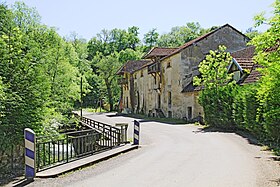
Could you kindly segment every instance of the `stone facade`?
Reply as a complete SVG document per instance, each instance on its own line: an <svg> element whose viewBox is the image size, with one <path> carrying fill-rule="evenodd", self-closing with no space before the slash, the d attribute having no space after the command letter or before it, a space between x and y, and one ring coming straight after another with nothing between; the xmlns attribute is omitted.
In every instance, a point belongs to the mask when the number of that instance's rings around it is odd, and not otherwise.
<svg viewBox="0 0 280 187"><path fill-rule="evenodd" d="M231 26L227 24L207 34L185 44L179 48L173 49L164 55L164 51L161 51L159 59L155 53L161 49L152 50L144 57L148 57L152 60L144 64L139 68L135 69L131 72L124 72L124 77L128 80L128 84L122 84L123 92L123 105L127 111L149 115L157 117L170 117L184 119L192 119L200 115L203 115L203 110L198 101L198 90L192 85L193 77L199 75L198 67L199 63L203 60L210 50L215 50L220 45L225 45L230 53L231 52L245 48L249 39L244 35Z"/></svg>

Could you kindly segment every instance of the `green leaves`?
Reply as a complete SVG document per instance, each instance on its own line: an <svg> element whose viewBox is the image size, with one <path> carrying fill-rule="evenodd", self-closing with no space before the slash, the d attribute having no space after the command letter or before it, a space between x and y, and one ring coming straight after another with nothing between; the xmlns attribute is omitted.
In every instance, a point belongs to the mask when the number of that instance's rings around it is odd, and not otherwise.
<svg viewBox="0 0 280 187"><path fill-rule="evenodd" d="M190 41L206 33L207 33L208 30L201 28L200 24L197 22L189 22L185 24L187 25L181 26L177 26L172 28L170 32L165 34L160 35L157 40L157 45L160 47L178 47L189 41ZM156 36L156 33L152 32L153 31L152 29L151 34L153 33L155 36L154 38L158 38Z"/></svg>
<svg viewBox="0 0 280 187"><path fill-rule="evenodd" d="M227 74L226 68L231 59L230 55L225 52L225 47L220 47L215 51L210 51L205 60L200 64L199 69L201 76L194 79L195 84L203 86L203 89L199 96L199 100L204 109L205 115L205 121L210 125L225 128L229 128L236 127L247 130L261 139L266 141L268 140L274 143L280 140L280 92L280 45L280 0L276 0L274 4L274 15L268 19L265 18L263 13L255 17L257 26L264 24L269 24L270 28L265 32L254 36L249 44L256 46L256 52L255 61L263 67L257 70L263 75L257 83L251 85L235 86L234 83L229 83L231 76Z"/></svg>
<svg viewBox="0 0 280 187"><path fill-rule="evenodd" d="M279 107L280 99L280 88L279 90L280 82L280 39L280 1L276 0L274 4L274 15L270 18L266 19L263 13L255 18L256 24L258 26L264 23L270 25L270 28L265 32L259 35L252 40L250 44L255 45L257 53L255 57L256 62L265 68L258 70L261 72L262 76L256 95L260 106L259 105L257 116L257 122L263 125L270 139L280 141L280 123L279 125L280 117L280 111Z"/></svg>
<svg viewBox="0 0 280 187"><path fill-rule="evenodd" d="M1 28L0 29L0 92L0 149L3 150L2 139L3 138L15 144L19 143L22 139L23 133L23 129L27 127L31 128L37 132L44 130L44 126L55 121L61 120L58 116L72 110L74 102L79 98L79 69L74 65L78 65L78 56L73 49L72 45L63 40L54 30L40 24L40 18L34 9L30 9L22 3L16 3L12 11L0 5Z"/></svg>
<svg viewBox="0 0 280 187"><path fill-rule="evenodd" d="M205 115L205 121L208 125L223 128L234 128L235 126L232 116L232 110L233 94L236 88L234 84L230 82L232 75L228 74L227 69L231 62L232 62L232 58L228 52L226 52L226 46L219 46L217 50L213 51L209 51L209 53L205 58L199 65L200 76L194 77L194 84L199 85L203 88L199 96L199 103L203 106Z"/></svg>
<svg viewBox="0 0 280 187"><path fill-rule="evenodd" d="M217 50L213 51L211 50L207 56L206 54L205 60L202 61L199 65L199 70L201 74L201 78L198 78L198 77L194 79L196 85L200 85L207 89L217 88L218 86L222 86L229 83L229 80L231 80L232 76L228 73L227 68L230 64L232 62L232 58L229 53L225 52L227 47L223 46L219 46Z"/></svg>

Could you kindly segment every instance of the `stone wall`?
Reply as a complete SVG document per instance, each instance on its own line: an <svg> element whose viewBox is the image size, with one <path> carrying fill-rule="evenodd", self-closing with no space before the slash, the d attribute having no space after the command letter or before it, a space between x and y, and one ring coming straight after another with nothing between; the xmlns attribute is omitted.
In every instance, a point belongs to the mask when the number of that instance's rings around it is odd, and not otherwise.
<svg viewBox="0 0 280 187"><path fill-rule="evenodd" d="M227 47L227 51L230 52L236 51L245 48L249 39L234 29L228 26L221 28L211 35L206 38L199 41L181 51L181 57L179 73L181 74L182 80L182 88L188 85L192 81L193 77L199 75L198 67L199 63L205 58L206 54L208 54L210 50L216 50L219 45L224 45Z"/></svg>
<svg viewBox="0 0 280 187"><path fill-rule="evenodd" d="M193 77L199 75L198 65L203 60L210 50L216 50L219 45L225 45L230 53L231 52L245 48L249 39L230 26L226 25L199 41L195 42L181 51L165 59L160 62L161 70L161 74L148 74L148 68L146 67L139 70L130 75L130 81L128 90L124 90L124 99L129 96L129 106L135 113L154 114L156 109L160 108L166 117L181 118L186 118L190 117L194 118L199 115L203 115L203 109L198 102L198 92L184 93L182 91L185 87L193 81ZM169 102L171 99L171 105Z"/></svg>
<svg viewBox="0 0 280 187"><path fill-rule="evenodd" d="M17 176L22 175L23 175L24 171L24 146L22 145L15 145L17 146L12 146L11 149L4 151L5 150L1 150L0 155L0 186L4 184L10 179Z"/></svg>

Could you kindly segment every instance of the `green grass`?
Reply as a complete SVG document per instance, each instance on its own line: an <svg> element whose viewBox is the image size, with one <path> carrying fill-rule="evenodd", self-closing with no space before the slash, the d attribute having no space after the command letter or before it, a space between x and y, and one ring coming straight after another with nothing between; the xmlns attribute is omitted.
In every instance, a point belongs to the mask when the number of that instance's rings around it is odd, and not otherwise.
<svg viewBox="0 0 280 187"><path fill-rule="evenodd" d="M102 108L101 109L100 111L100 107L96 108L97 109L93 108L87 108L83 109L86 110L88 112L99 113L100 112L105 113L103 112L108 112L108 111Z"/></svg>

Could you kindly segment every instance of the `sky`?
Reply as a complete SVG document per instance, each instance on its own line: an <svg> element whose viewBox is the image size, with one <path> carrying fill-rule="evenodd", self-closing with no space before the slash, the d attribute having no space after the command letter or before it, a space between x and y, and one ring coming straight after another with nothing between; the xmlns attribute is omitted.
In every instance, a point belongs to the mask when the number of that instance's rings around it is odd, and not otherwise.
<svg viewBox="0 0 280 187"><path fill-rule="evenodd" d="M182 26L189 22L199 22L203 28L209 28L213 26L221 26L227 23L239 30L243 32L254 25L253 17L259 13L265 11L268 17L271 16L272 6L274 0L172 0L97 0L22 0L30 7L35 7L42 18L42 23L58 29L58 33L62 36L66 36L75 31L79 36L89 40L103 29L112 29L116 28L123 29L133 26L139 27L140 37L143 38L143 35L155 27L159 34L167 33L175 26ZM6 2L7 6L13 4L16 0L0 0L0 2ZM265 31L265 26L257 30Z"/></svg>

